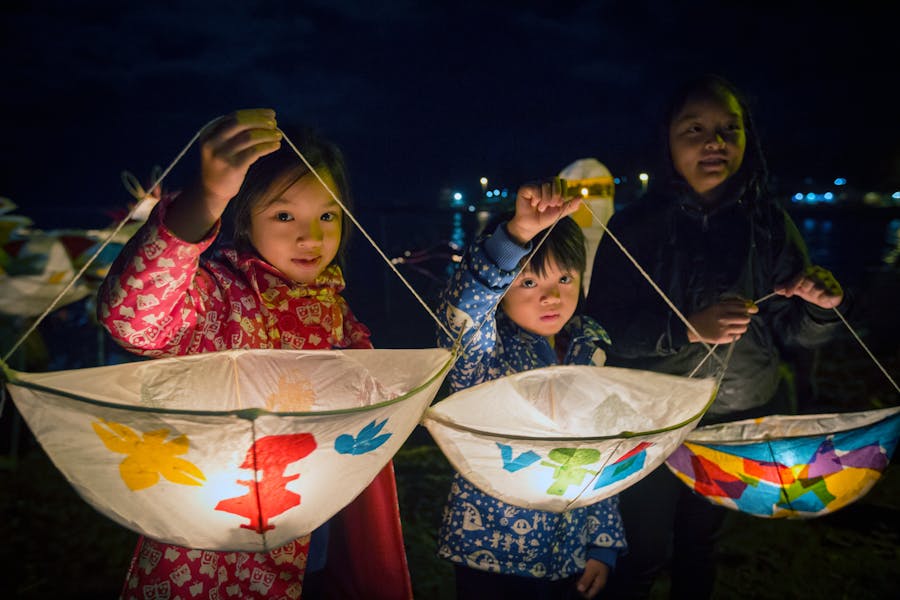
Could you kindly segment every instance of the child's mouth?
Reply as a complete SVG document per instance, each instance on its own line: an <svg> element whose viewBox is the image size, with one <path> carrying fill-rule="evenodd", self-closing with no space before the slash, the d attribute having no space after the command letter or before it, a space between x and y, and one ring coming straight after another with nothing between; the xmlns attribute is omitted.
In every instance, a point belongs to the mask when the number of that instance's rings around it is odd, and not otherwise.
<svg viewBox="0 0 900 600"><path fill-rule="evenodd" d="M312 257L310 258L296 258L292 259L292 262L299 265L303 267L311 267L317 265L321 257Z"/></svg>

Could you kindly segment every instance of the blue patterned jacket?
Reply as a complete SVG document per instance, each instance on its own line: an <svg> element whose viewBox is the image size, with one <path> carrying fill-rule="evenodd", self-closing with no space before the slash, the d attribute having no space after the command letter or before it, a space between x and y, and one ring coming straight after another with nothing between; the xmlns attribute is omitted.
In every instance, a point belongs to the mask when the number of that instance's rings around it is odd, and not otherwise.
<svg viewBox="0 0 900 600"><path fill-rule="evenodd" d="M614 568L617 556L627 548L616 495L593 505L559 514L513 506L482 492L457 472L454 478L440 529L438 556L475 569L537 578L560 579L582 572L588 558L597 559ZM513 373L558 364L556 353L545 338L522 329L501 310L495 311L497 300L514 279L518 263L530 250L513 243L502 224L494 234L474 242L444 293L440 317L455 335L465 330L461 345L468 350L457 361L448 377L453 392ZM588 317L575 316L565 325L563 333L571 341L563 364L603 364L605 356L602 346L609 344L609 337L597 322ZM439 344L450 348L454 341L440 331Z"/></svg>

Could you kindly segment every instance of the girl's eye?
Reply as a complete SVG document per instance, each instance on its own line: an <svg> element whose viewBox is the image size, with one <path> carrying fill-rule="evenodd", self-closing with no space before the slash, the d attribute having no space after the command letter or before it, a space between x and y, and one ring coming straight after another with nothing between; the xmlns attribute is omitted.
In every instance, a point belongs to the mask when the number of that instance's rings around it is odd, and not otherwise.
<svg viewBox="0 0 900 600"><path fill-rule="evenodd" d="M534 279L528 278L522 280L522 286L526 288L533 288L537 286L537 282Z"/></svg>
<svg viewBox="0 0 900 600"><path fill-rule="evenodd" d="M287 222L293 220L293 218L289 213L285 212L278 212L275 216L276 220L283 222Z"/></svg>
<svg viewBox="0 0 900 600"><path fill-rule="evenodd" d="M569 284L573 282L574 281L574 277L570 275L567 274L560 277L559 282L562 284Z"/></svg>
<svg viewBox="0 0 900 600"><path fill-rule="evenodd" d="M325 222L329 222L337 220L338 216L336 213L332 212L328 212L321 215L320 220Z"/></svg>

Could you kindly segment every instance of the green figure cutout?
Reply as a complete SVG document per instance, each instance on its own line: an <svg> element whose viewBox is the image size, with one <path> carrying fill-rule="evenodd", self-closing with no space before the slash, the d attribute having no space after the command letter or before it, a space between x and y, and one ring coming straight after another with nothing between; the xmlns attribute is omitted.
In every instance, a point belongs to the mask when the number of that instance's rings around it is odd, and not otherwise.
<svg viewBox="0 0 900 600"><path fill-rule="evenodd" d="M541 461L540 464L554 469L554 483L548 488L547 494L562 496L570 485L581 485L586 475L596 475L597 471L586 469L580 466L596 462L600 459L601 453L594 449L558 448L549 452L549 459L556 462Z"/></svg>

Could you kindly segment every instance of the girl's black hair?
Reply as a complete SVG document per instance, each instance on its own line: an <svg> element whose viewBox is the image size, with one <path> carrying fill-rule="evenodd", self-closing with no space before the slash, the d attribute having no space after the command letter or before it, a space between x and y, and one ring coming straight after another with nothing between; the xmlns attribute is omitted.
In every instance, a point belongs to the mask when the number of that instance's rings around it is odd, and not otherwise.
<svg viewBox="0 0 900 600"><path fill-rule="evenodd" d="M251 216L253 212L264 208L277 199L287 189L305 175L310 174L309 170L286 141L282 141L280 149L272 154L262 157L250 167L239 192L229 205L233 221L233 243L238 250L246 252L255 251L250 240ZM319 175L324 177L325 170L330 174L336 188L332 190L348 210L353 210L344 158L339 148L333 143L321 137L310 128L293 128L280 125L281 129L303 154ZM342 214L340 246L336 258L337 264L342 264L351 226L346 217Z"/></svg>
<svg viewBox="0 0 900 600"><path fill-rule="evenodd" d="M743 125L746 138L745 154L740 168L729 184L735 189L744 188L744 199L750 207L755 208L767 197L768 171L759 136L746 96L738 90L736 86L721 76L714 74L705 74L682 83L670 98L660 126L661 147L663 152L660 158L663 175L659 180L660 185L681 190L689 189L687 183L675 169L672 159L669 141L669 128L673 120L682 110L689 101L697 99L714 99L719 100L731 96L737 101L743 116Z"/></svg>

